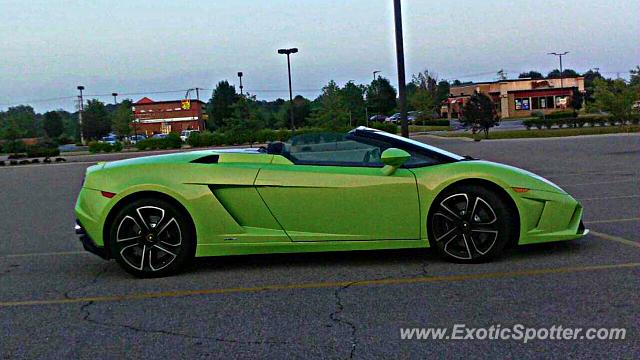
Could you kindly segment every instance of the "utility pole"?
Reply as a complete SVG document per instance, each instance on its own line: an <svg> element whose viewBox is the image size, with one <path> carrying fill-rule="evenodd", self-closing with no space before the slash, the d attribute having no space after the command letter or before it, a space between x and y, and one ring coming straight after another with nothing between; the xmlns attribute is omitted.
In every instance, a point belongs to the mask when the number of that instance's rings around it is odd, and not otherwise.
<svg viewBox="0 0 640 360"><path fill-rule="evenodd" d="M292 88L291 74L290 55L298 52L298 48L291 48L289 49L278 49L278 54L286 54L287 58L288 72L289 92L290 98L290 118L292 133L293 134L295 133L295 129L293 109Z"/></svg>
<svg viewBox="0 0 640 360"><path fill-rule="evenodd" d="M199 88L197 87L195 88L196 92L196 99L199 100Z"/></svg>
<svg viewBox="0 0 640 360"><path fill-rule="evenodd" d="M401 135L408 138L409 134L407 117L406 100L405 73L404 59L403 38L401 8L401 0L394 0L394 13L395 27L396 49L397 60L399 104L401 119Z"/></svg>
<svg viewBox="0 0 640 360"><path fill-rule="evenodd" d="M78 120L78 124L80 132L80 136L81 144L85 145L85 142L82 122L83 124L83 113L84 109L83 100L83 90L86 88L80 84L77 88L78 89L80 93L79 98L79 107Z"/></svg>
<svg viewBox="0 0 640 360"><path fill-rule="evenodd" d="M559 57L560 75L561 84L561 88L563 88L563 66L562 57L570 52L566 51L562 53L558 53L554 52L548 53L548 55L552 55L557 56Z"/></svg>
<svg viewBox="0 0 640 360"><path fill-rule="evenodd" d="M243 86L242 82L243 72L238 72L237 75L239 78L239 85L241 96L243 95Z"/></svg>
<svg viewBox="0 0 640 360"><path fill-rule="evenodd" d="M117 99L118 93L114 92L110 95L112 95L114 100L114 105L117 105Z"/></svg>

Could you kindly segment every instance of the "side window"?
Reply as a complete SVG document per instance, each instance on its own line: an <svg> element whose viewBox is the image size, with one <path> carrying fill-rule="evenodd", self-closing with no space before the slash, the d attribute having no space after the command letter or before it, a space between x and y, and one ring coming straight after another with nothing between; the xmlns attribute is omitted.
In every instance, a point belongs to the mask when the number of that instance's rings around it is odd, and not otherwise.
<svg viewBox="0 0 640 360"><path fill-rule="evenodd" d="M295 164L308 165L320 165L378 167L383 166L380 156L384 148L377 145L360 142L353 139L349 138L348 134L324 133L319 133L315 134L307 134L296 136L284 144L284 149L283 153L292 160Z"/></svg>

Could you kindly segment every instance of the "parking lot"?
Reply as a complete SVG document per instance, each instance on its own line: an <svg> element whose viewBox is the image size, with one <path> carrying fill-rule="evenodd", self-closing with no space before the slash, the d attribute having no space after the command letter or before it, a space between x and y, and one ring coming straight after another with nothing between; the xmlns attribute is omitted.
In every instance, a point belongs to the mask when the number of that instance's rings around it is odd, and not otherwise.
<svg viewBox="0 0 640 360"><path fill-rule="evenodd" d="M114 261L108 262L83 251L73 232L75 200L85 168L93 162L121 155L71 157L67 163L0 168L0 320L2 328L0 355L4 358L133 358L145 357L194 358L347 358L470 357L546 357L560 353L573 357L632 357L640 352L639 294L640 284L640 140L639 134L563 138L481 141L419 137L423 141L457 153L518 166L549 178L580 200L585 208L584 221L591 234L577 241L525 246L509 250L500 260L491 263L466 265L444 262L431 250L411 250L251 256L200 259L190 270L176 277L139 280L123 272ZM536 340L525 344L511 340L400 340L400 327L453 327L456 323L476 327L525 325L529 327L626 327L626 340Z"/></svg>

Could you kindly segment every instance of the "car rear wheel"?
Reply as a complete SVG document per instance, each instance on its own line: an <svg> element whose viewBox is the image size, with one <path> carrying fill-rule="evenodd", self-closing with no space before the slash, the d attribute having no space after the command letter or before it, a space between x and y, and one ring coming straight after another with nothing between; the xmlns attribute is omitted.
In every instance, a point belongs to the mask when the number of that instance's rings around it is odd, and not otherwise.
<svg viewBox="0 0 640 360"><path fill-rule="evenodd" d="M437 197L433 204L429 215L427 227L428 227L430 244L435 247L444 258L451 261L468 263L488 261L499 256L510 239L518 234L517 223L514 218L516 214L502 197L485 187L474 185L461 185L446 191Z"/></svg>
<svg viewBox="0 0 640 360"><path fill-rule="evenodd" d="M195 237L190 222L184 213L168 202L160 199L147 198L136 200L125 206L117 213L111 226L110 237L110 249L113 256L124 270L138 277L160 277L174 274L180 271L195 255Z"/></svg>

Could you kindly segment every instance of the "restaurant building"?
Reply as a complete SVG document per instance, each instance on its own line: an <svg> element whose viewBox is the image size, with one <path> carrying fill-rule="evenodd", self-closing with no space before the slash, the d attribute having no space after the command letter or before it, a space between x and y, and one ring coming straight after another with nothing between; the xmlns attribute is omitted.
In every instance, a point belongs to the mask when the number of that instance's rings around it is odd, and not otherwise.
<svg viewBox="0 0 640 360"><path fill-rule="evenodd" d="M571 97L575 89L584 93L584 77L575 78L562 78L532 79L528 78L487 82L471 83L458 86L451 86L449 98L443 102L441 110L442 116L450 119L460 117L463 107L474 92L478 92L489 96L494 102L497 114L504 118L530 117L535 110L546 114L558 111L571 110Z"/></svg>
<svg viewBox="0 0 640 360"><path fill-rule="evenodd" d="M147 97L145 97L133 104L132 109L134 117L134 121L131 126L137 134L145 134L148 136L160 133L179 133L183 130L204 130L206 117L206 104L200 100L188 99L165 101L154 101Z"/></svg>

